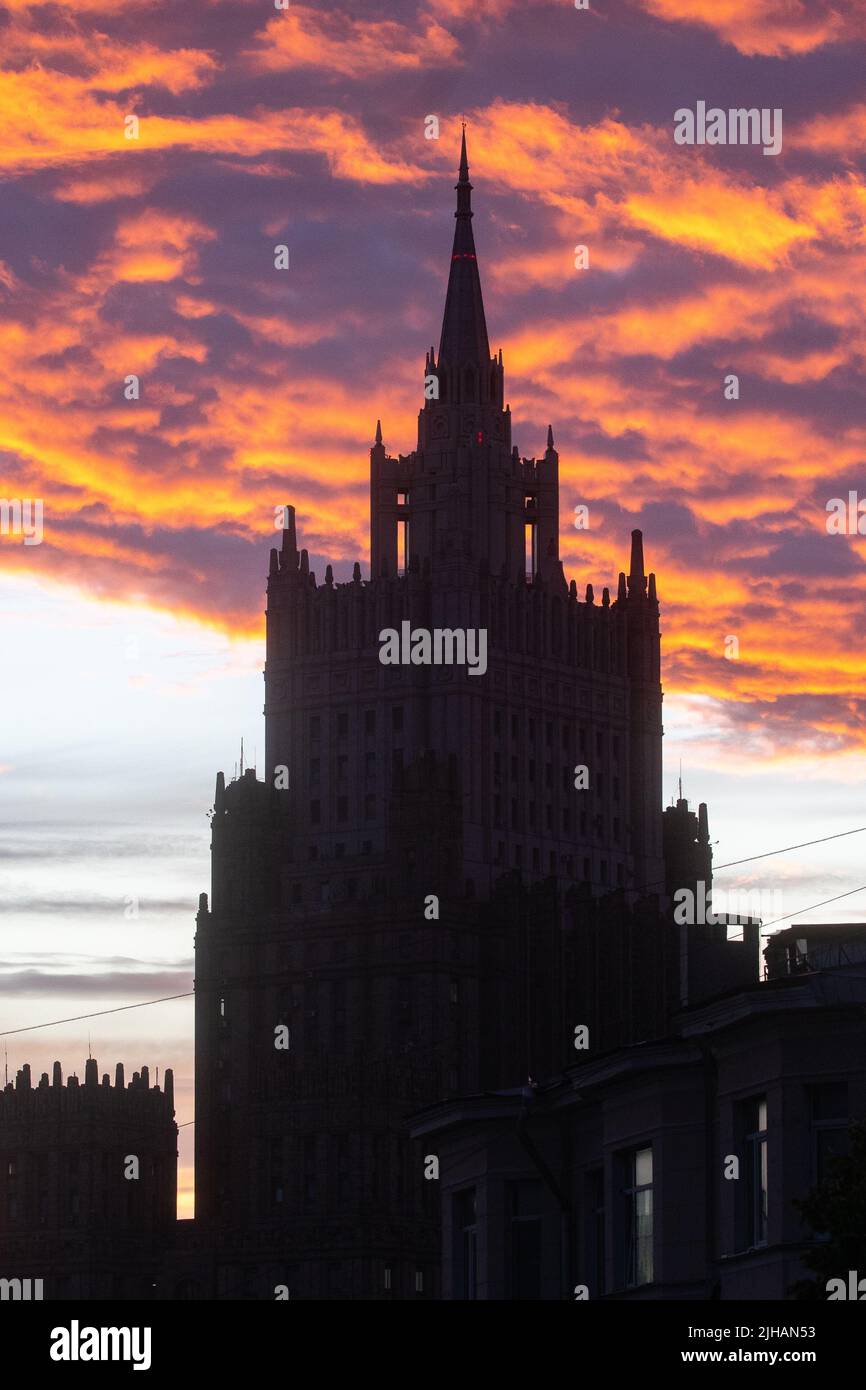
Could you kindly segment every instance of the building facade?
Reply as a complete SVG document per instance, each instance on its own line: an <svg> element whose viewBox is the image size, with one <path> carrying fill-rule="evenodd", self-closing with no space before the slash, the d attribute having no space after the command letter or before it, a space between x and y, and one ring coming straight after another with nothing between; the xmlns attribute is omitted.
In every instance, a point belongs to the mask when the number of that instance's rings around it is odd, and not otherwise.
<svg viewBox="0 0 866 1390"><path fill-rule="evenodd" d="M654 575L646 573L641 532L632 532L629 565L612 593L567 581L559 557L559 463L551 428L541 457L524 458L513 442L502 355L490 351L472 226L471 189L464 136L456 194L455 228L439 349L427 351L416 449L391 457L379 425L370 456L371 576L342 583L312 573L291 505L268 574L265 778L250 769L228 784L218 775L212 825L212 888L201 900L196 937L196 1220L213 1231L222 1285L250 1287L265 1297L276 1279L298 1297L426 1298L438 1294L438 1203L405 1117L430 1101L553 1073L573 1058L575 1028L586 1026L597 1048L659 1035L688 990L690 967L669 913L663 840L710 875L709 851L686 812L663 830L659 608Z"/></svg>
<svg viewBox="0 0 866 1390"><path fill-rule="evenodd" d="M413 1119L412 1132L438 1160L442 1206L444 1299L685 1299L778 1300L789 1296L797 1281L809 1276L801 1257L817 1236L805 1228L795 1203L826 1176L832 1155L847 1152L849 1124L866 1116L866 1061L863 1044L866 968L861 964L797 969L681 1012L668 1037L591 1059L540 1085L444 1101ZM856 953L858 930L849 926L846 938Z"/></svg>
<svg viewBox="0 0 866 1390"><path fill-rule="evenodd" d="M45 1299L141 1299L151 1297L174 1235L176 1216L177 1142L171 1069L166 1071L162 1088L151 1085L146 1066L125 1085L123 1064L116 1067L114 1085L107 1073L99 1078L97 1061L87 1060L83 1084L71 1074L64 1085L59 1061L34 1086L26 1064L0 1093L0 1280L30 1281L31 1298L37 1282ZM23 1296L14 1287L10 1297Z"/></svg>

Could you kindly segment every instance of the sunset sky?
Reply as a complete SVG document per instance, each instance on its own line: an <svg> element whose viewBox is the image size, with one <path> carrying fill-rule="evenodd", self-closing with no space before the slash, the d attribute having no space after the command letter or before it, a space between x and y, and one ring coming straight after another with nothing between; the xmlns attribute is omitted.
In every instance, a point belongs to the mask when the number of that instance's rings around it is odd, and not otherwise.
<svg viewBox="0 0 866 1390"><path fill-rule="evenodd" d="M614 587L638 525L662 603L666 791L706 801L718 864L866 825L866 536L827 534L827 501L866 493L866 6L859 0L598 0L582 12L569 0L432 0L351 7L253 0L76 0L69 6L5 0L0 19L0 497L44 500L43 543L0 535L0 584L4 661L0 763L0 1031L191 990L195 901L209 886L208 819L217 768L232 774L242 735L250 762L263 750L263 605L275 506L291 501L316 574L330 561L339 580L367 558L369 449L379 417L389 453L413 449L427 347L438 342L452 232L461 117L466 120L478 252L492 349L502 348L516 443L525 456L541 455L551 422L560 456L562 551L568 578ZM8 1065L83 1071L89 1040L102 1069L174 1066L179 1124L193 1119L191 999L8 1037ZM718 886L782 889L787 914L866 884L866 835L857 835L718 875ZM675 145L674 112L697 105L782 109L783 148ZM794 920L864 920L866 891ZM192 1127L183 1130L180 1214L190 1214ZM577 504L589 506L589 530L571 524ZM724 380L739 376L740 400L725 400ZM289 269L275 269L275 246L289 247ZM125 399L128 376L140 378L140 400ZM588 247L589 269L575 269L575 246Z"/></svg>

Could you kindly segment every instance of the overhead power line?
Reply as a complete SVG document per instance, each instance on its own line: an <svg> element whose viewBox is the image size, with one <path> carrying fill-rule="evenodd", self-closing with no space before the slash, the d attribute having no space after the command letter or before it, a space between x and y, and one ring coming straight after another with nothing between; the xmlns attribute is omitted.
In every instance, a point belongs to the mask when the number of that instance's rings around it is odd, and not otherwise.
<svg viewBox="0 0 866 1390"><path fill-rule="evenodd" d="M0 1036L6 1036L77 1021L81 1021L118 1012L139 1008L183 998L192 997L195 991L189 991L184 993L136 1003L63 1019L0 1032Z"/></svg>

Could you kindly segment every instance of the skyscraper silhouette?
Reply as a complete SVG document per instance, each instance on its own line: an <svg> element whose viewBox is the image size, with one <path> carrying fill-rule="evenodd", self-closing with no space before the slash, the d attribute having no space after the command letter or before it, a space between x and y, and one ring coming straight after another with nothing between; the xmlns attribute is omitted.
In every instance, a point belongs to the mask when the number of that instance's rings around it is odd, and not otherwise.
<svg viewBox="0 0 866 1390"><path fill-rule="evenodd" d="M490 354L473 226L465 132L459 170L455 229L439 349L427 353L416 449L389 457L379 425L370 455L371 579L316 580L289 506L280 549L271 551L268 581L265 780L250 769L228 786L219 773L214 806L212 896L202 896L196 941L196 1218L216 1234L225 1289L237 1278L258 1297L285 1283L294 1297L420 1297L436 1293L437 1183L425 1176L425 1154L406 1139L406 1114L445 1096L516 1084L569 1063L575 1024L587 1022L609 1046L658 1031L677 989L675 948L653 895L663 892L660 645L655 576L645 574L641 533L632 532L630 567L613 598L567 584L559 556L559 462L551 428L541 458L522 458L513 441L501 353ZM417 630L486 633L487 671L451 664L382 664L381 633Z"/></svg>

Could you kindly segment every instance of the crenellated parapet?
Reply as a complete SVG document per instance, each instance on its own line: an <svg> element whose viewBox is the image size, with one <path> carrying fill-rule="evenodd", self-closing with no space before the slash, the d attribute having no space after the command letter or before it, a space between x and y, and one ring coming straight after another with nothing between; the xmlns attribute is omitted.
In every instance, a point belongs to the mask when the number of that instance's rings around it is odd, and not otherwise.
<svg viewBox="0 0 866 1390"><path fill-rule="evenodd" d="M114 1082L107 1072L99 1078L97 1060L87 1059L83 1083L74 1073L64 1081L60 1062L54 1062L51 1077L44 1071L37 1083L33 1083L30 1065L25 1063L18 1071L14 1083L10 1082L0 1092L0 1126L14 1121L87 1115L116 1121L124 1117L142 1120L173 1122L174 1110L173 1071L166 1069L162 1088L151 1084L148 1066L135 1071L127 1085L123 1063L116 1064Z"/></svg>

